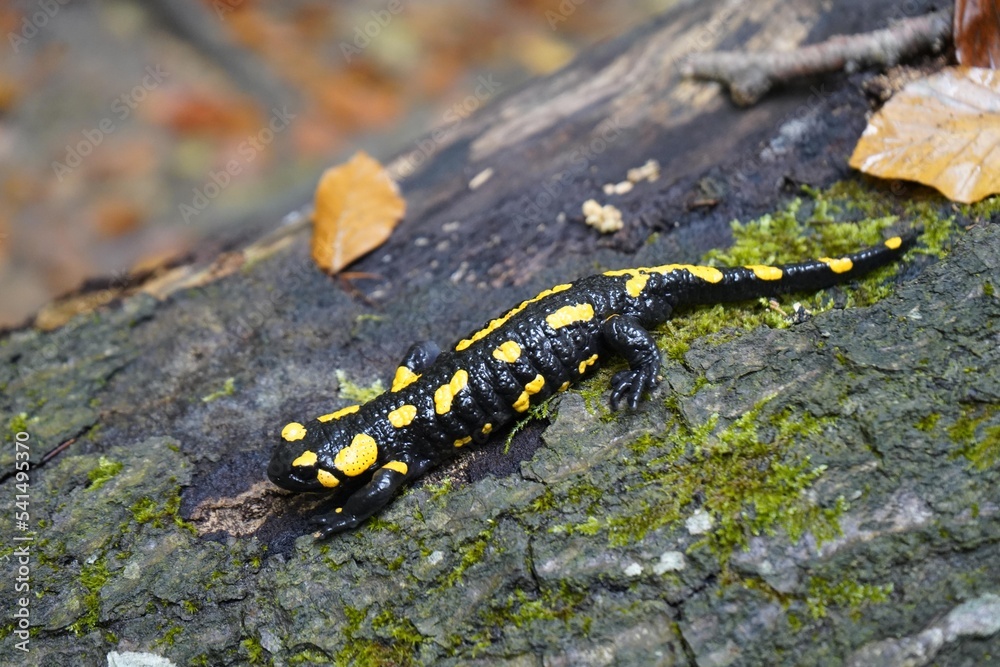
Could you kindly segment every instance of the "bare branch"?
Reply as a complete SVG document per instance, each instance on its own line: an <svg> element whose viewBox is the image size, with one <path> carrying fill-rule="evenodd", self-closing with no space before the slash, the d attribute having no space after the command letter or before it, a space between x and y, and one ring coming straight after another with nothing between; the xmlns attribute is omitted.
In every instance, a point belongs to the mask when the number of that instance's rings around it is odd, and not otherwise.
<svg viewBox="0 0 1000 667"><path fill-rule="evenodd" d="M728 86L733 100L737 105L746 106L754 104L774 86L801 77L844 69L851 71L864 66L890 67L905 59L926 51L938 51L947 43L952 31L952 10L948 9L900 21L889 28L862 34L836 36L824 42L803 47L792 51L755 53L733 52L692 53L681 68L682 75L691 77L718 81Z"/></svg>

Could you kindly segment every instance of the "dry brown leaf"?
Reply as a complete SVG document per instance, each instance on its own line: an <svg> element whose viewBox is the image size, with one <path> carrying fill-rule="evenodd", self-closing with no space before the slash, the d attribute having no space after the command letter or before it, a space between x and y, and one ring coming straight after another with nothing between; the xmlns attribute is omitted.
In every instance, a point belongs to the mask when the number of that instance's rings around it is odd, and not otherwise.
<svg viewBox="0 0 1000 667"><path fill-rule="evenodd" d="M850 159L850 165L868 174L888 179L900 179L916 181L935 188L954 201L972 203L992 194L1000 193L1000 71L971 68L947 68L936 74L908 84L871 118Z"/></svg>
<svg viewBox="0 0 1000 667"><path fill-rule="evenodd" d="M348 264L382 244L388 237L405 212L405 202L399 194L398 189L381 164L363 152L358 152L346 163L327 170L321 178L316 193L312 243L312 257L319 266L330 273L337 273Z"/></svg>
<svg viewBox="0 0 1000 667"><path fill-rule="evenodd" d="M973 67L1000 68L1000 0L956 0L955 7L953 32L955 45L956 57L959 64Z"/></svg>

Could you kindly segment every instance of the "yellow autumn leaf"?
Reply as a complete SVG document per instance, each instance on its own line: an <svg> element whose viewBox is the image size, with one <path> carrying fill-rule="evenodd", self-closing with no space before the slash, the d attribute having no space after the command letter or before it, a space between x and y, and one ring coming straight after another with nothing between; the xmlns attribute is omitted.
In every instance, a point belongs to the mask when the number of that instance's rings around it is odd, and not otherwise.
<svg viewBox="0 0 1000 667"><path fill-rule="evenodd" d="M912 82L897 93L870 120L850 159L850 165L868 174L888 179L900 179L916 181L935 188L953 201L972 203L992 194L1000 193L1000 71L976 68L947 68L932 76Z"/></svg>
<svg viewBox="0 0 1000 667"><path fill-rule="evenodd" d="M399 194L397 186L379 162L363 152L357 152L347 163L328 169L322 176L316 191L311 249L314 262L329 273L337 273L347 265L382 244L388 237L405 212L405 202Z"/></svg>

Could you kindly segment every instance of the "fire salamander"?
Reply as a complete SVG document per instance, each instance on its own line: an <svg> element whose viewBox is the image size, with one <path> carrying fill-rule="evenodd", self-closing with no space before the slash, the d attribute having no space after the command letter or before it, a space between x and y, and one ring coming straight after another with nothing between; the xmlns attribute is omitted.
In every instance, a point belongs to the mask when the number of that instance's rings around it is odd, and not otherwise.
<svg viewBox="0 0 1000 667"><path fill-rule="evenodd" d="M815 291L894 261L915 241L916 233L894 237L854 255L777 266L757 265L729 268L676 264L609 271L547 289L478 329L443 353L434 343L417 343L410 348L397 370L389 390L363 405L346 407L304 423L292 422L283 427L279 444L267 469L273 483L293 491L334 491L337 509L313 519L319 539L357 526L387 504L401 487L462 450L467 444L484 442L491 433L557 392L562 392L613 353L624 357L629 366L611 379L610 403L613 410L623 401L635 409L642 394L656 386L661 365L660 353L647 328L667 320L680 306L752 299L796 291Z"/></svg>

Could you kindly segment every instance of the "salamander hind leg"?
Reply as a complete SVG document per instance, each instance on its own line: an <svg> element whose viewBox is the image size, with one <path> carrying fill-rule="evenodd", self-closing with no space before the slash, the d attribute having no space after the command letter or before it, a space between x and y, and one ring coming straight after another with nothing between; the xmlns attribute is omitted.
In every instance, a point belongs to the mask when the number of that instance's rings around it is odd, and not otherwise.
<svg viewBox="0 0 1000 667"><path fill-rule="evenodd" d="M425 459L401 459L392 460L374 472L371 480L348 497L344 505L332 511L312 518L309 522L317 527L316 538L323 539L333 534L355 528L385 506L400 490L405 483L422 475L432 466L432 461Z"/></svg>
<svg viewBox="0 0 1000 667"><path fill-rule="evenodd" d="M603 323L601 333L608 346L627 360L630 368L615 374L611 381L611 392L610 403L613 410L617 410L620 402L623 398L633 410L637 407L643 393L654 388L658 383L661 364L659 351L650 333L633 317L615 315Z"/></svg>

